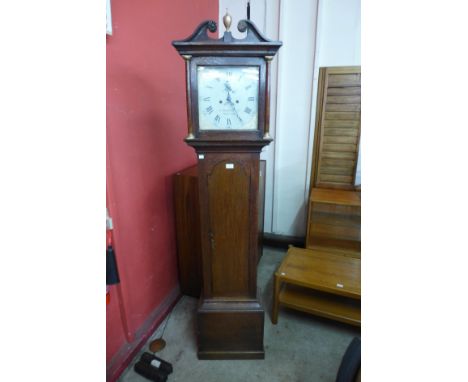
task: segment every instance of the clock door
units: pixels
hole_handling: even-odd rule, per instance
[[[250,172],[248,168],[244,168],[239,162],[231,161],[221,161],[215,165],[211,173],[207,178],[209,217],[210,225],[212,281],[212,297],[224,296],[229,297],[248,297],[249,275],[246,271],[249,267],[249,240],[250,224],[249,220],[250,202]]]

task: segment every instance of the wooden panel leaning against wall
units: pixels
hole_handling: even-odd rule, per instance
[[[198,184],[198,169],[196,165],[176,173],[173,178],[174,182],[174,194],[178,264],[179,280],[182,293],[191,296],[196,297],[200,296],[202,283],[201,250],[200,209],[199,203]],[[259,215],[258,262],[263,254],[262,248],[264,221],[265,185],[266,163],[265,159],[260,161],[259,194]]]
[[[355,257],[360,257],[361,206],[360,187],[355,185],[360,139],[361,101],[361,69],[359,65],[354,67],[330,67],[320,68],[318,89],[317,108],[312,171],[310,181],[310,192],[308,204],[308,214],[306,244],[306,248],[330,248]]]

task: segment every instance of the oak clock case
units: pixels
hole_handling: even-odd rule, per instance
[[[174,41],[173,45],[184,59],[186,68],[188,133],[185,142],[196,149],[198,160],[198,183],[200,206],[203,286],[197,314],[198,359],[264,359],[263,335],[264,331],[264,311],[261,305],[257,288],[256,269],[258,253],[258,212],[259,162],[261,149],[272,141],[269,135],[269,85],[268,74],[271,61],[280,47],[282,42],[267,40],[250,20],[241,20],[238,25],[239,31],[247,33],[244,39],[235,39],[230,32],[230,15],[223,18],[227,30],[219,40],[209,37],[208,32],[215,33],[217,28],[215,21],[206,21],[200,24],[192,35],[184,40]]]

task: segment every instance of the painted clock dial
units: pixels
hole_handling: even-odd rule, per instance
[[[259,83],[259,67],[255,66],[197,66],[199,126],[200,130],[254,130],[258,129],[258,105]]]

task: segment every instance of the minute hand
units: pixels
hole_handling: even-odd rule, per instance
[[[239,119],[242,124],[243,122],[243,121],[238,114],[235,108],[235,106],[231,99],[230,92],[232,90],[226,82],[225,86],[228,93],[226,101],[232,108],[234,112],[235,113],[237,118]]]
[[[233,104],[232,101],[229,99],[227,102],[230,104],[236,116],[240,121],[242,124],[243,122],[243,121],[238,114],[235,108],[234,102]]]

